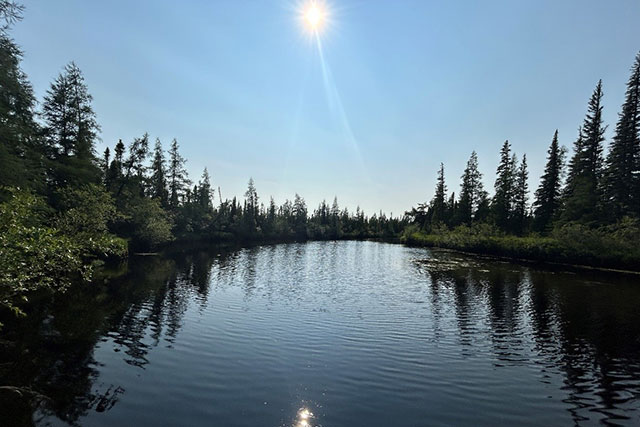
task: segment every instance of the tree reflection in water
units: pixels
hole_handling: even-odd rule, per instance
[[[378,279],[385,287],[372,287],[372,302],[378,292],[390,292],[383,297],[404,298],[406,287],[415,286],[377,272],[370,277],[365,269],[393,262],[386,249],[355,245],[348,260],[341,256],[345,243],[327,241],[312,249],[307,245],[264,246],[230,251],[197,252],[171,258],[151,257],[134,258],[130,265],[109,272],[102,282],[87,286],[78,286],[53,299],[45,295],[33,303],[26,319],[7,319],[0,354],[0,383],[24,388],[22,396],[14,389],[0,388],[0,417],[25,425],[54,417],[76,426],[92,411],[107,412],[127,396],[126,384],[101,382],[102,360],[95,356],[100,347],[112,348],[117,358],[141,373],[148,368],[152,352],[172,348],[184,327],[186,311],[193,308],[204,315],[220,292],[238,292],[245,304],[258,299],[269,310],[278,306],[295,307],[307,298],[318,299],[317,313],[353,309],[343,315],[365,328],[375,312],[367,313],[365,304],[349,284]],[[425,325],[412,325],[418,332],[411,339],[423,338],[425,354],[440,344],[459,353],[455,357],[470,367],[466,374],[488,363],[496,378],[482,378],[488,389],[510,385],[508,376],[523,373],[522,387],[530,380],[546,385],[550,396],[560,403],[576,423],[586,420],[613,423],[626,420],[640,393],[640,311],[638,307],[638,279],[605,273],[552,270],[442,251],[396,249],[409,264],[400,266],[414,280],[421,295],[404,308],[415,311]],[[330,331],[329,342],[357,355],[357,347],[352,347],[360,331],[342,330],[349,342]],[[281,322],[278,317],[257,317],[260,322]],[[303,344],[322,352],[321,344],[304,341]],[[380,331],[393,334],[395,340],[405,339],[394,329]],[[278,323],[278,332],[294,326]],[[40,401],[35,413],[30,402]],[[241,327],[252,328],[251,319]],[[463,374],[450,372],[451,379]],[[338,324],[333,316],[331,326]],[[313,331],[320,333],[323,325]]]
[[[417,260],[416,268],[430,277],[433,309],[436,316],[449,302],[454,301],[460,341],[466,351],[466,346],[472,346],[480,325],[489,324],[496,367],[533,361],[540,365],[540,381],[548,384],[551,372],[560,371],[564,378],[562,389],[569,393],[565,401],[575,423],[594,420],[594,411],[602,422],[615,424],[616,420],[629,420],[624,411],[637,405],[640,388],[640,311],[637,304],[637,278],[614,273],[591,271],[587,274],[560,268],[550,271],[548,266],[543,270],[490,259],[477,262],[473,258],[447,251],[436,251],[436,258]],[[451,292],[452,298],[441,298],[444,289]],[[585,277],[589,277],[591,286],[585,286]],[[609,288],[613,282],[617,286],[613,293]],[[528,346],[529,337],[533,340],[532,346]]]

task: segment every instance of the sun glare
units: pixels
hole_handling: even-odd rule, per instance
[[[311,31],[315,32],[319,32],[323,27],[327,17],[326,9],[322,3],[314,0],[310,0],[304,5],[303,10],[303,18],[305,26]]]

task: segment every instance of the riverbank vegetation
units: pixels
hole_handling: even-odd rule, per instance
[[[405,225],[406,219],[388,217],[383,213],[367,216],[358,208],[353,212],[339,207],[337,198],[330,204],[324,201],[312,212],[299,194],[278,206],[272,197],[266,202],[260,198],[251,178],[244,199],[223,200],[218,186],[217,196],[207,168],[196,182],[190,179],[176,139],[172,140],[166,151],[161,141],[144,134],[126,143],[121,140],[100,154],[95,151],[100,129],[92,104],[92,97],[79,67],[71,61],[54,80],[42,100],[37,102],[31,85],[21,66],[22,51],[10,37],[9,29],[22,15],[22,6],[12,1],[0,1],[0,18],[4,23],[0,32],[0,305],[20,313],[19,305],[32,292],[41,288],[63,291],[72,280],[89,280],[94,266],[107,258],[124,257],[129,252],[146,252],[159,250],[172,242],[236,242],[387,237],[397,236]]]
[[[164,143],[146,133],[128,140],[119,140],[99,154],[96,149],[101,128],[93,108],[91,95],[80,68],[71,61],[53,81],[42,100],[37,101],[30,82],[21,68],[22,51],[8,33],[12,24],[21,18],[22,6],[11,1],[0,1],[0,100],[0,305],[19,313],[19,304],[38,288],[62,290],[75,279],[90,280],[94,266],[109,258],[124,258],[128,253],[157,251],[174,242],[193,243],[285,241],[315,239],[373,238],[402,240],[407,243],[451,248],[514,257],[636,269],[640,264],[640,251],[636,245],[640,232],[640,55],[635,60],[614,137],[605,156],[602,111],[603,84],[599,82],[588,104],[588,113],[575,141],[571,158],[566,165],[567,150],[560,145],[557,130],[549,147],[545,171],[531,202],[526,155],[518,159],[507,140],[502,146],[492,197],[484,190],[476,152],[472,153],[462,177],[459,195],[447,191],[443,164],[439,170],[435,195],[430,202],[420,204],[402,217],[390,217],[381,212],[367,217],[361,209],[340,208],[336,197],[312,210],[298,193],[281,204],[259,197],[255,182],[250,178],[243,198],[223,199],[206,168],[198,179],[190,178],[177,139]]]
[[[420,204],[408,213],[412,223],[403,232],[402,240],[408,243],[537,260],[563,262],[640,270],[640,249],[637,244],[640,235],[640,53],[632,66],[624,100],[612,140],[605,155],[605,126],[602,115],[603,84],[599,81],[589,101],[587,114],[574,142],[570,160],[566,163],[567,149],[559,145],[559,136],[556,129],[548,150],[545,169],[531,203],[529,197],[527,161],[524,154],[519,161],[508,140],[502,145],[492,198],[483,186],[477,154],[473,151],[462,176],[459,195],[447,192],[443,163],[438,172],[435,194],[430,202]]]

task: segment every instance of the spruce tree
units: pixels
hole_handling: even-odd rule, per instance
[[[512,208],[514,197],[514,191],[515,171],[516,163],[511,154],[511,147],[508,140],[503,143],[500,153],[500,161],[496,172],[495,189],[495,194],[491,206],[495,224],[501,229],[505,231],[509,228],[512,212]]]
[[[485,217],[487,194],[483,187],[482,180],[482,174],[479,172],[477,154],[474,149],[468,161],[462,177],[461,190],[457,208],[458,218],[457,223],[470,224],[475,217],[479,210],[481,214],[480,217]]]
[[[81,71],[73,61],[66,66],[64,70],[51,85],[45,96],[42,111],[42,116],[46,124],[45,131],[50,145],[59,155],[66,156],[74,155],[81,159],[93,160],[95,142],[99,129],[94,112],[91,105],[92,98],[84,81],[84,77]]]
[[[564,195],[566,199],[574,191],[577,178],[581,175],[583,160],[582,161],[584,146],[583,131],[581,125],[578,129],[578,136],[576,140],[573,144],[573,154],[568,163],[568,170],[566,184],[564,190]]]
[[[149,153],[149,136],[146,132],[142,137],[134,139],[128,147],[129,155],[122,165],[122,173],[116,196],[117,200],[123,193],[127,187],[127,196],[145,196],[146,172],[146,168],[145,164]]]
[[[330,214],[331,218],[332,234],[333,237],[341,237],[342,233],[340,218],[340,211],[337,196],[334,196],[334,199],[331,208]]]
[[[100,129],[97,123],[95,114],[91,104],[92,98],[85,83],[82,73],[75,63],[71,62],[54,81],[44,97],[41,114],[45,126],[44,130],[47,146],[52,163],[54,186],[58,187],[70,184],[76,185],[99,181],[100,173],[95,156],[95,142]]]
[[[527,218],[528,206],[528,171],[527,167],[526,154],[524,154],[521,162],[517,170],[515,178],[514,192],[513,209],[512,230],[517,234],[522,234],[525,230]]]
[[[627,86],[625,98],[617,124],[615,133],[606,162],[605,185],[606,203],[611,219],[618,220],[625,215],[635,214],[640,215],[640,94],[640,52],[636,57]]]
[[[446,221],[447,209],[446,193],[447,191],[444,174],[444,165],[442,162],[439,169],[434,198],[432,199],[431,206],[431,222],[433,226],[439,223],[443,223]]]
[[[213,205],[213,196],[212,189],[210,181],[210,177],[207,168],[205,167],[198,187],[197,196],[200,207],[207,211],[212,209]]]
[[[124,155],[126,149],[124,144],[121,139],[120,139],[114,148],[114,156],[109,166],[106,179],[105,180],[105,185],[108,191],[115,192],[120,186],[122,179],[122,171]]]
[[[296,193],[295,196],[292,211],[294,226],[295,233],[298,238],[306,238],[307,212],[307,207],[304,199],[300,195]]]
[[[150,193],[151,197],[159,200],[162,207],[168,207],[168,199],[169,199],[167,187],[166,170],[166,162],[164,152],[161,141],[157,137],[155,144],[153,158],[151,166],[150,189]]]
[[[110,163],[110,150],[107,146],[103,154],[103,158],[101,160],[100,167],[102,171],[104,183],[106,188],[108,188],[108,183],[107,181],[109,177],[108,175]]]
[[[34,110],[35,100],[32,88],[20,66],[22,53],[12,40],[2,31],[0,35],[0,185],[27,187],[37,189],[41,189],[44,185],[44,171],[42,167],[42,149],[36,137],[38,129],[34,119]],[[0,10],[0,16],[4,11]]]
[[[249,179],[247,190],[245,193],[245,204],[244,215],[243,217],[246,229],[246,231],[250,233],[254,233],[258,224],[258,202],[259,198],[255,186],[253,178]]]
[[[179,154],[179,146],[177,141],[174,137],[169,152],[168,182],[169,184],[169,205],[173,208],[177,208],[183,195],[188,188],[190,184],[185,166],[186,160]]]
[[[601,198],[603,166],[603,147],[605,127],[603,123],[602,112],[602,82],[599,81],[590,99],[588,106],[588,111],[575,146],[575,151],[570,166],[570,172],[563,215],[565,221],[578,221],[591,224],[595,224],[601,220]]]
[[[548,153],[546,166],[539,186],[535,193],[534,210],[534,229],[540,232],[544,232],[548,231],[561,206],[561,187],[565,153],[564,149],[559,146],[558,137],[558,132],[556,129],[551,144],[547,152]]]

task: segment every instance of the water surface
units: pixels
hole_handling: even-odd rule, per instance
[[[546,269],[454,253],[380,243],[347,241],[263,246],[223,252],[211,251],[169,258],[143,257],[130,260],[127,270],[94,286],[77,286],[63,296],[38,302],[23,323],[7,325],[16,343],[3,353],[0,383],[29,386],[50,398],[35,411],[18,405],[4,393],[0,397],[11,423],[96,426],[126,425],[321,426],[532,425],[638,425],[640,421],[640,278],[616,274]]]

